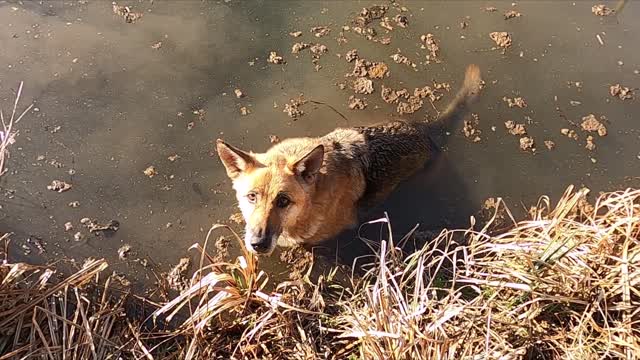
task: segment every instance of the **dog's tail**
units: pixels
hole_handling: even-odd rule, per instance
[[[471,104],[476,100],[481,90],[482,82],[480,69],[475,63],[467,66],[464,80],[462,86],[451,103],[450,103],[445,111],[441,113],[437,120],[430,124],[447,131],[452,131],[457,124],[467,113]]]

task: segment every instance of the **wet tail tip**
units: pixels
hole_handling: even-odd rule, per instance
[[[469,64],[466,69],[463,87],[469,96],[474,97],[478,95],[481,89],[482,83],[481,72],[479,66],[475,64]]]

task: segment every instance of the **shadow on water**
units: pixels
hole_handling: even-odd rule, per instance
[[[389,226],[391,227],[394,243],[399,244],[407,235],[411,235],[414,230],[431,235],[436,235],[444,229],[468,228],[470,217],[477,214],[481,204],[473,200],[455,167],[445,151],[440,150],[428,164],[405,182],[401,183],[395,191],[382,203],[370,209],[364,209],[360,221],[361,225],[358,229],[347,230],[333,240],[316,249],[316,253],[343,265],[351,266],[356,261],[370,261],[377,251],[377,246],[369,247],[364,239],[377,243],[381,239],[389,239]],[[420,242],[431,237],[421,237],[418,241],[413,235],[405,240],[403,248],[408,252],[425,244]],[[390,219],[390,224],[375,221],[386,218]]]

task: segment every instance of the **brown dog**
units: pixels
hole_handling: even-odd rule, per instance
[[[242,151],[217,139],[217,151],[233,184],[242,214],[246,223],[245,245],[251,251],[269,255],[277,245],[290,246],[297,244],[313,245],[330,238],[357,222],[357,210],[364,204],[375,204],[385,199],[397,185],[423,167],[432,157],[435,149],[430,137],[433,125],[448,126],[468,111],[468,105],[476,98],[481,86],[480,70],[475,64],[467,67],[463,85],[450,105],[435,123],[399,120],[376,125],[348,128],[339,128],[320,138],[295,138],[287,139],[273,146],[265,153],[254,153]]]

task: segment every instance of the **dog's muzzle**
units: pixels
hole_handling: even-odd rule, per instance
[[[273,249],[275,240],[273,236],[270,231],[266,231],[261,229],[247,234],[246,245],[252,250],[256,253],[261,254],[265,254],[270,253]]]

